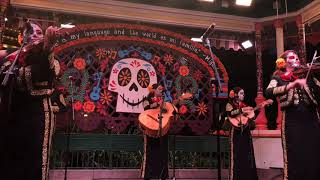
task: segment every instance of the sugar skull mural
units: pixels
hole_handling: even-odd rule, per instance
[[[127,58],[121,60],[114,64],[110,73],[109,83],[108,90],[118,93],[117,100],[116,111],[118,112],[141,113],[143,110],[142,102],[144,97],[146,97],[148,93],[147,87],[151,84],[157,83],[157,77],[155,69],[149,62],[142,60],[134,58]]]

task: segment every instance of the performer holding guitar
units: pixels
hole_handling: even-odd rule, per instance
[[[252,138],[250,128],[247,124],[244,124],[240,118],[237,125],[239,127],[232,126],[231,130],[230,139],[231,150],[230,161],[230,180],[256,180],[258,179],[256,167],[255,162],[254,151],[252,142]],[[229,120],[233,118],[237,118],[237,117],[242,115],[243,112],[249,113],[249,112],[253,111],[253,108],[248,106],[243,102],[245,96],[244,91],[241,87],[236,87],[230,91],[229,96],[229,101],[226,106],[226,110]]]
[[[172,104],[164,101],[163,94],[164,90],[164,86],[155,84],[148,87],[149,91],[149,94],[146,98],[143,103],[145,111],[140,114],[139,119],[140,126],[144,133],[144,159],[142,167],[141,177],[145,179],[164,179],[168,178],[168,132],[170,124],[170,120],[174,117],[174,113],[177,113],[177,107],[173,104],[178,104],[180,100],[191,98],[192,96],[191,94],[187,93],[183,95],[176,101]],[[162,128],[161,135],[159,132],[159,115],[162,116]]]

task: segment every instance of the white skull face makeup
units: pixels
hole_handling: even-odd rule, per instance
[[[238,93],[238,100],[240,101],[244,101],[244,99],[245,95],[244,90],[241,89]]]
[[[32,27],[32,31],[28,30],[30,31],[26,30],[28,29],[24,30],[23,35],[25,38],[27,35],[27,43],[31,43],[35,41],[43,39],[44,36],[43,33],[42,29],[36,24],[32,23],[30,23],[31,27]]]
[[[127,58],[121,60],[114,64],[110,74],[108,90],[118,93],[116,111],[119,112],[141,113],[144,109],[142,103],[144,98],[148,95],[149,91],[148,90],[148,86],[152,84],[157,84],[157,77],[156,72],[154,68],[150,63],[143,60],[138,59],[134,58]]]
[[[295,53],[290,51],[290,53],[289,51],[286,57],[287,66],[292,68],[296,68],[300,66],[300,61],[298,55]]]

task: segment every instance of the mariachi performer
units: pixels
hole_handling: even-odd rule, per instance
[[[258,179],[255,161],[255,159],[252,138],[250,130],[250,121],[245,122],[247,123],[241,122],[241,117],[240,117],[243,112],[248,112],[253,111],[252,107],[248,106],[244,103],[244,99],[245,95],[243,89],[239,87],[235,87],[230,91],[229,96],[229,101],[226,106],[226,111],[228,118],[232,125],[230,132],[230,138],[231,154],[230,158],[229,179],[232,180],[256,180]],[[234,118],[237,123],[238,124],[232,123]],[[245,117],[242,118],[245,120]]]
[[[8,71],[13,70],[8,82],[3,84],[0,89],[1,97],[1,121],[6,123],[5,143],[3,140],[5,156],[1,164],[6,166],[5,172],[8,179],[17,180],[48,180],[48,173],[51,145],[55,122],[54,121],[54,113],[65,107],[65,104],[61,95],[54,88],[54,81],[59,72],[59,62],[54,59],[53,50],[57,28],[51,27],[47,28],[45,35],[37,23],[29,21],[25,21],[25,29],[23,33],[24,39],[23,46],[18,50],[14,51],[10,49],[0,51],[0,83],[4,80]],[[10,67],[15,64],[14,68]]]
[[[318,106],[320,101],[320,83],[314,73],[307,77],[305,76],[311,67],[303,67],[300,65],[300,61],[296,52],[292,50],[287,50],[276,60],[276,69],[270,82],[266,90],[266,96],[271,97],[279,97],[281,109],[283,113],[281,134],[284,160],[284,180],[314,180],[320,178],[320,168],[319,164],[320,160],[320,132]]]

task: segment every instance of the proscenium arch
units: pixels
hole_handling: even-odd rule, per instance
[[[62,30],[62,34],[68,34],[66,35],[74,34],[74,35],[94,30],[102,31],[105,29],[126,29],[144,31],[155,33],[163,34],[180,40],[180,46],[181,42],[189,44],[196,48],[200,50],[198,53],[191,52],[184,48],[175,44],[153,39],[149,38],[141,37],[137,36],[117,35],[111,35],[97,34],[92,37],[82,37],[74,39],[70,39],[71,36],[65,38],[59,42],[57,47],[55,47],[55,53],[58,53],[69,47],[83,44],[92,42],[105,41],[134,41],[147,43],[155,45],[159,45],[163,47],[168,48],[172,50],[177,51],[197,61],[205,67],[208,71],[211,77],[211,78],[215,78],[215,74],[214,70],[208,61],[207,61],[210,57],[210,51],[205,47],[201,44],[192,41],[187,37],[177,33],[162,29],[148,26],[140,25],[126,24],[104,23],[100,24],[96,23],[97,24],[87,24],[77,25],[76,28]],[[221,79],[227,84],[229,79],[227,72],[224,66],[220,60],[217,56],[213,55],[213,59],[221,74],[219,74]]]

